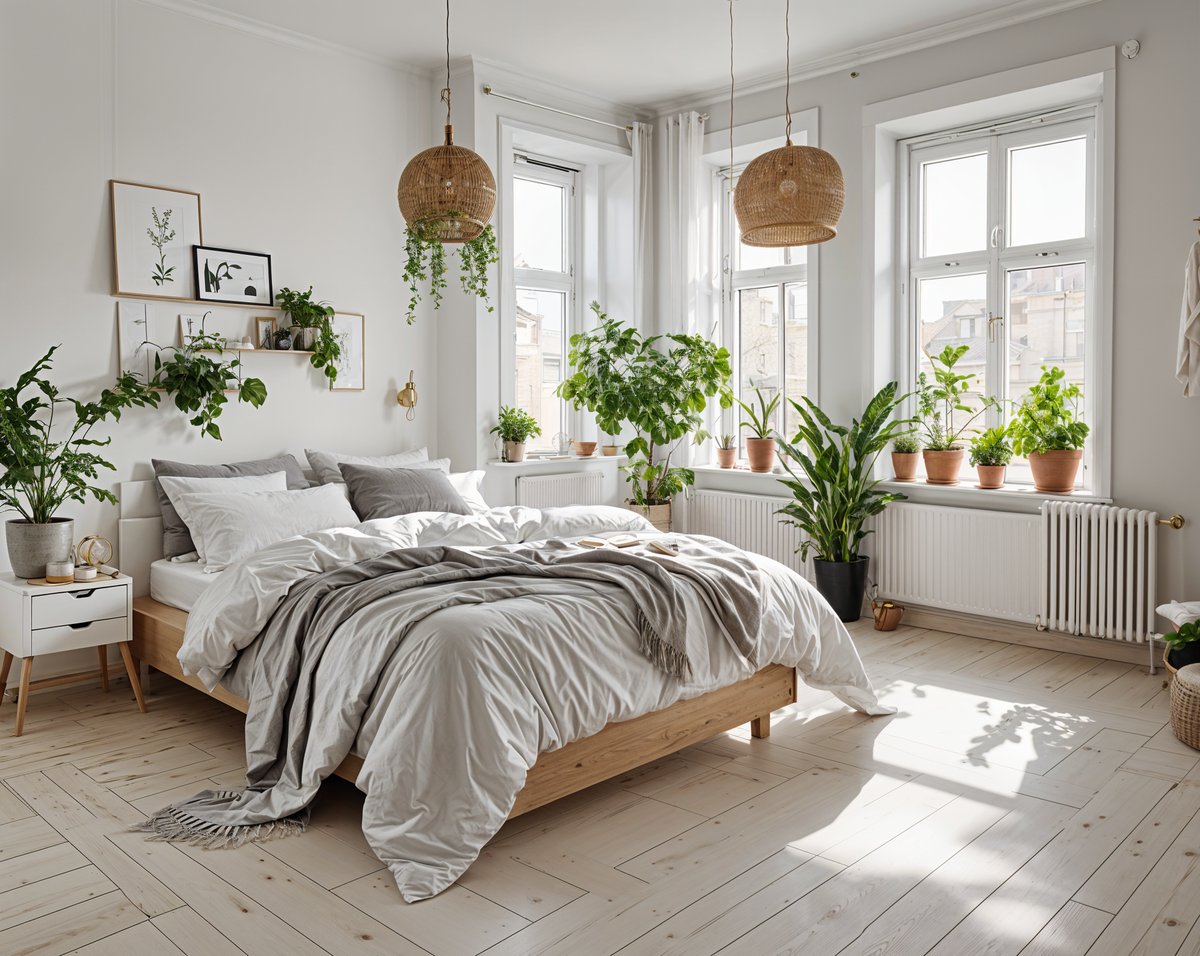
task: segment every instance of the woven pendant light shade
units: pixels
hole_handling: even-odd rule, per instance
[[[445,144],[422,151],[410,160],[400,177],[397,194],[400,209],[409,226],[422,226],[430,239],[434,233],[444,243],[461,243],[476,238],[485,228],[493,213],[496,200],[496,185],[494,177],[486,162],[474,151],[453,144],[453,128],[447,123]]]
[[[759,247],[778,247],[804,245],[824,242],[837,236],[836,227],[844,207],[845,189],[841,168],[833,156],[820,148],[789,144],[763,154],[749,163],[737,181],[733,201],[743,244]]]

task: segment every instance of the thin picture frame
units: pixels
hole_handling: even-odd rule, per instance
[[[195,298],[197,302],[252,305],[269,307],[273,306],[273,291],[270,254],[241,250],[235,250],[198,244],[193,246],[192,253]],[[233,276],[233,269],[253,274],[254,286],[243,286],[241,292],[224,293],[220,291],[220,283],[231,280],[246,281],[244,277]],[[215,254],[222,259],[215,271],[209,268],[209,254]],[[261,279],[257,278],[259,268],[262,270]],[[254,289],[252,293],[245,292],[250,288]]]
[[[194,269],[191,245],[204,242],[200,193],[190,190],[112,179],[110,183],[110,205],[113,246],[113,294],[168,301],[190,299],[195,279],[186,272]],[[151,235],[164,222],[157,210],[160,205],[174,213],[178,208],[183,215],[172,224],[168,220],[159,237],[171,236],[159,247]],[[170,288],[180,294],[169,294],[162,290]],[[152,216],[146,216],[148,205]]]
[[[274,334],[277,327],[277,319],[273,316],[260,316],[254,318],[255,326],[255,350],[274,350]]]
[[[365,316],[360,313],[337,311],[330,319],[335,334],[344,333],[350,337],[343,345],[343,353],[337,362],[338,376],[336,380],[330,383],[330,391],[365,391]]]

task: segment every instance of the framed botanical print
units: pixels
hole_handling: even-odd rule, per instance
[[[118,295],[132,295],[168,299],[191,299],[193,292],[192,246],[202,242],[200,195],[194,192],[115,180],[110,180],[114,250],[114,292]]]
[[[331,317],[331,327],[340,344],[341,351],[336,364],[337,376],[330,386],[330,390],[363,390],[365,386],[365,319],[362,314],[338,312]]]
[[[149,383],[154,376],[154,359],[161,349],[151,341],[146,303],[126,300],[117,302],[117,324],[119,373],[132,373],[143,384]]]
[[[193,249],[196,299],[201,301],[269,306],[273,304],[273,292],[271,276],[271,257],[266,254],[232,250],[196,245]]]

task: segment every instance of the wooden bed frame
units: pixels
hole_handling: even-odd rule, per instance
[[[514,817],[748,722],[754,737],[769,737],[772,712],[797,700],[795,669],[776,664],[765,667],[750,678],[627,721],[611,723],[596,734],[541,755],[527,777],[510,815]],[[183,639],[187,613],[144,596],[133,599],[133,656],[143,663],[245,713],[247,702],[220,688],[209,693],[197,679],[183,674],[176,656]],[[337,775],[354,783],[362,764],[361,757],[352,754],[335,770]]]

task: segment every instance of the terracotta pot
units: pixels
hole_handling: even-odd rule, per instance
[[[892,452],[891,457],[895,480],[900,481],[913,481],[915,478],[919,454],[915,452],[911,453],[904,453]]]
[[[602,456],[611,457],[618,455],[621,446],[614,444],[606,444],[602,446]]]
[[[768,473],[772,471],[775,463],[776,449],[775,439],[771,438],[745,438],[747,455],[751,471],[757,473]]]
[[[514,442],[504,441],[504,460],[508,462],[520,462],[525,460],[526,452],[526,444],[523,442]]]
[[[923,450],[923,455],[927,478],[927,483],[938,485],[953,485],[958,483],[959,477],[964,456],[964,449],[960,448],[941,451]]]
[[[1074,490],[1076,476],[1082,456],[1082,449],[1075,450],[1056,450],[1044,452],[1032,453],[1028,456],[1036,490],[1043,493],[1068,494]]]
[[[1007,466],[1001,465],[981,465],[976,466],[978,478],[978,487],[982,489],[1000,489],[1004,484]]]
[[[594,455],[597,445],[597,441],[574,441],[573,444],[576,456],[584,458],[591,457]]]
[[[722,448],[718,447],[716,450],[717,461],[720,468],[725,469],[729,469],[733,468],[736,462],[737,452],[737,448]]]
[[[656,529],[662,532],[669,532],[671,528],[671,502],[661,504],[639,505],[627,498],[625,502],[627,508],[640,514],[647,518]]]

